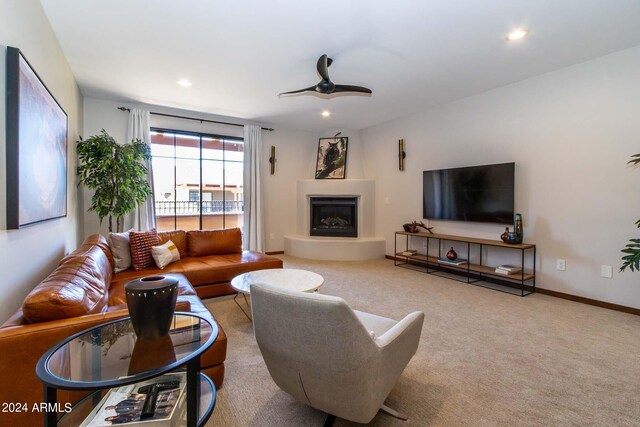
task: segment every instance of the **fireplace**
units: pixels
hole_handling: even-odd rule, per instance
[[[358,237],[357,228],[357,197],[310,197],[310,236],[354,237]]]

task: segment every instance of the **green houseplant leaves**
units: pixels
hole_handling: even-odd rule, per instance
[[[148,170],[144,162],[150,159],[150,147],[140,140],[134,140],[129,144],[119,144],[103,129],[100,134],[92,136],[85,140],[81,138],[76,142],[79,164],[77,171],[79,183],[94,191],[89,210],[97,213],[101,223],[106,216],[109,220],[109,231],[112,231],[112,220],[115,216],[117,230],[121,230],[123,216],[135,209],[136,205],[145,201],[150,197],[152,192],[147,180]]]
[[[640,239],[630,239],[629,243],[627,244],[625,248],[620,251],[625,254],[622,258],[623,263],[620,269],[621,272],[625,270],[628,266],[631,271],[640,271]],[[632,159],[627,163],[634,165],[640,165],[640,154],[636,154],[632,156]],[[640,228],[640,219],[635,223],[638,228]]]

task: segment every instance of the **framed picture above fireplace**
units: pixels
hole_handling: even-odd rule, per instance
[[[7,47],[6,59],[6,165],[7,229],[14,229],[67,215],[67,115],[27,61],[18,48]]]
[[[333,138],[320,138],[318,148],[315,179],[345,179],[347,158],[348,137],[335,137]]]

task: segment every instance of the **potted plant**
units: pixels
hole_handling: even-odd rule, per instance
[[[128,144],[120,144],[103,129],[100,134],[92,136],[85,140],[81,138],[76,142],[79,164],[77,171],[79,183],[94,191],[89,210],[97,213],[101,223],[106,216],[109,220],[109,231],[112,232],[113,218],[116,217],[116,229],[122,232],[122,217],[135,209],[136,205],[144,202],[151,196],[152,192],[147,180],[148,170],[144,163],[150,159],[150,150],[148,145],[137,139]]]
[[[627,255],[622,257],[623,263],[620,269],[621,272],[625,270],[628,266],[632,271],[640,270],[640,239],[630,239],[630,240],[626,247],[621,251]],[[632,160],[629,161],[628,164],[639,165],[640,163],[640,154],[636,154],[632,156]],[[639,229],[640,227],[640,219],[635,223]]]

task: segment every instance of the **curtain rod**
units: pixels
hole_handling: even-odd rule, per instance
[[[231,123],[227,122],[196,118],[169,114],[154,112],[150,112],[150,114],[159,116],[175,118],[182,119],[198,121],[201,123],[205,122],[209,123],[213,123],[227,125],[244,127],[244,125],[235,123]],[[130,108],[124,107],[116,107],[122,111],[130,111]],[[270,131],[274,131],[274,128],[267,128],[263,127],[260,129]]]

